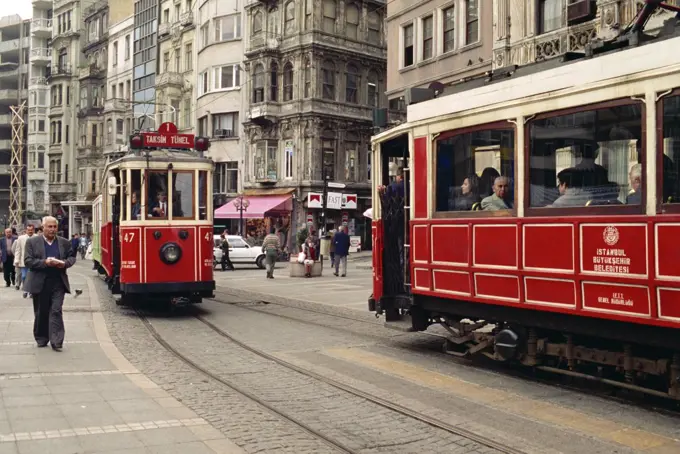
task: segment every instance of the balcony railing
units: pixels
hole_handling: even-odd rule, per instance
[[[29,106],[29,115],[33,116],[34,115],[47,115],[48,109],[48,107],[44,106],[45,107],[35,106]]]
[[[180,17],[180,24],[183,26],[187,26],[192,25],[194,20],[194,16],[192,11],[189,11],[182,13]]]
[[[67,76],[72,76],[72,68],[70,64],[61,64],[63,65],[58,65],[51,67],[49,73],[48,78],[62,77]]]
[[[184,84],[184,79],[182,74],[174,72],[166,72],[159,75],[156,80],[157,87],[170,86],[175,86],[181,88]]]
[[[75,195],[76,189],[76,183],[65,183],[55,182],[49,181],[49,193],[52,195],[60,194],[61,195],[68,195],[70,194]]]
[[[40,36],[51,37],[52,27],[52,20],[45,18],[40,18],[36,19],[33,19],[31,23],[31,32],[33,35]]]
[[[46,77],[31,77],[29,81],[29,86],[44,86],[48,85],[48,81]]]
[[[35,48],[31,49],[30,58],[31,62],[35,62],[42,61],[48,64],[51,60],[52,50],[49,48]]]
[[[104,78],[106,75],[104,69],[99,67],[95,64],[91,64],[84,67],[79,68],[79,79],[96,78]]]
[[[168,23],[161,23],[158,27],[158,34],[159,38],[170,34],[172,26],[172,24]]]
[[[33,7],[40,9],[51,9],[53,5],[52,0],[32,0],[32,3]]]
[[[104,110],[105,112],[114,111],[123,111],[127,110],[127,109],[130,104],[128,101],[121,99],[110,99],[105,101]]]

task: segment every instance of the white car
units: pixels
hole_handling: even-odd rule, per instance
[[[241,236],[233,235],[227,235],[227,239],[229,243],[229,258],[233,264],[253,264],[261,269],[265,269],[265,255],[260,246],[250,246]],[[214,249],[213,249],[216,266],[220,266],[223,253],[221,247],[222,241],[220,235],[214,235]]]

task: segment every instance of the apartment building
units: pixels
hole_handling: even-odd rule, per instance
[[[244,118],[247,86],[243,69],[244,47],[243,43],[244,17],[243,2],[236,0],[207,0],[198,7],[198,25],[196,63],[197,85],[197,96],[195,116],[197,120],[196,134],[211,138],[211,147],[208,154],[216,163],[213,185],[213,204],[216,209],[233,199],[242,188],[241,171],[244,161],[243,155],[245,140],[241,123]],[[235,231],[233,222],[216,220],[216,224],[221,224]]]
[[[134,0],[134,7],[133,63],[133,113],[135,121],[135,129],[157,128],[160,124],[156,124],[156,91],[155,87],[157,74],[157,57],[159,9],[160,5],[158,0]]]
[[[346,223],[351,233],[368,238],[361,213],[370,206],[370,143],[374,109],[387,105],[384,96],[386,81],[386,44],[384,33],[385,1],[318,0],[254,1],[246,5],[248,39],[246,46],[245,74],[241,84],[247,87],[248,108],[243,122],[246,145],[244,172],[244,187],[255,197],[291,196],[290,220],[282,214],[277,222],[290,223],[295,231],[306,224],[315,228],[332,229]],[[339,192],[343,202],[322,208],[319,196],[323,189],[323,177],[339,186],[345,185]],[[285,213],[286,204],[280,204],[270,210]]]
[[[440,88],[483,73],[491,69],[493,51],[494,1],[468,0],[432,0],[417,2],[406,0],[395,0],[387,3],[387,38],[389,43],[387,65],[387,91],[390,119],[403,119],[409,96],[405,96],[405,90],[412,88]]]
[[[51,59],[50,40],[52,36],[52,0],[41,0],[32,2],[32,12],[30,44],[28,123],[27,147],[28,153],[26,164],[27,173],[26,192],[26,202],[27,218],[37,221],[49,212],[48,174],[49,170],[47,154],[50,140],[49,117],[50,92],[47,77],[47,69]]]
[[[10,192],[10,168],[12,149],[11,106],[17,106],[27,100],[28,90],[30,43],[30,21],[21,19],[18,15],[0,17],[0,226],[7,226],[9,214]],[[22,197],[23,203],[22,209],[25,209],[26,194],[24,190]],[[26,162],[26,149],[22,161]]]

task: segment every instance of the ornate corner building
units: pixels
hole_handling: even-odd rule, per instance
[[[362,209],[370,207],[370,143],[374,108],[385,107],[386,67],[386,46],[384,35],[385,2],[372,0],[274,0],[251,2],[246,8],[247,41],[244,64],[248,104],[243,124],[246,141],[244,187],[248,190],[258,189],[281,193],[285,187],[296,194],[298,225],[305,222],[320,225],[319,210],[312,211],[308,199],[308,193],[323,191],[323,177],[346,186],[341,192],[358,195],[359,202],[349,216],[360,220]],[[330,210],[325,214],[330,228],[341,225],[340,211]]]

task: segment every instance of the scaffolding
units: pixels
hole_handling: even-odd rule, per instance
[[[25,100],[20,106],[11,106],[12,118],[11,117],[12,137],[12,147],[10,167],[10,192],[9,219],[8,223],[10,227],[17,227],[23,223],[23,172],[24,138],[25,125],[24,114],[26,103]]]

